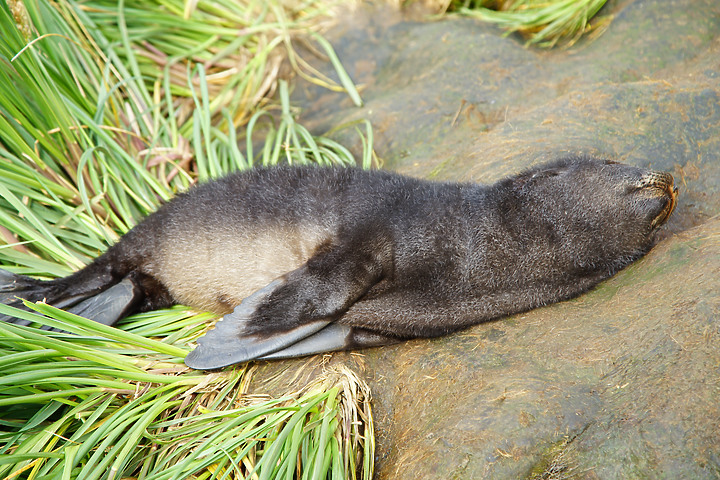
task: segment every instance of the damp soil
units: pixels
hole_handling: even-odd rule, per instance
[[[363,5],[343,16],[328,35],[355,82],[362,85],[363,108],[355,108],[345,96],[299,82],[292,96],[303,109],[302,120],[319,134],[344,122],[365,118],[373,122],[376,150],[385,168],[424,178],[489,182],[565,153],[594,153],[631,164],[673,172],[681,193],[678,206],[656,248],[645,258],[578,299],[485,324],[440,339],[416,341],[354,353],[259,364],[258,377],[290,381],[302,364],[301,381],[328,362],[343,362],[355,368],[372,388],[377,439],[376,478],[386,479],[720,478],[720,47],[720,4],[713,0],[631,0],[612,2],[601,12],[614,18],[602,36],[567,49],[546,51],[525,47],[523,39],[472,19],[454,18],[432,21],[379,6]],[[317,58],[316,64],[332,75],[332,69]]]

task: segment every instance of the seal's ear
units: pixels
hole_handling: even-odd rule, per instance
[[[512,186],[517,190],[522,190],[538,181],[562,175],[566,172],[566,169],[559,167],[554,167],[550,168],[547,168],[519,175],[512,180]]]

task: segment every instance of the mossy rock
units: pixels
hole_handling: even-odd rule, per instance
[[[640,0],[611,3],[608,13],[615,16],[608,30],[600,37],[567,50],[542,51],[524,47],[521,40],[480,22],[459,18],[430,22],[399,20],[385,10],[357,11],[331,35],[341,57],[363,89],[365,107],[355,110],[341,94],[324,94],[310,85],[297,88],[294,97],[305,105],[304,118],[320,132],[332,125],[359,118],[370,118],[375,128],[378,152],[388,167],[416,176],[489,182],[565,152],[593,153],[673,172],[681,192],[679,205],[657,247],[645,258],[578,299],[481,325],[454,335],[358,352],[334,354],[329,361],[353,364],[369,382],[373,392],[377,442],[377,478],[402,479],[719,478],[720,469],[720,101],[720,8],[714,0]],[[259,364],[259,376],[268,377],[302,363],[319,369],[324,359],[317,358]]]

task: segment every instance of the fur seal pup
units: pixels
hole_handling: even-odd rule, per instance
[[[201,185],[177,197],[144,220],[87,267],[67,277],[45,282],[3,271],[0,275],[0,302],[18,304],[17,297],[43,301],[110,325],[126,315],[181,303],[225,315],[198,343],[198,347],[185,359],[188,367],[211,369],[259,358],[281,358],[334,350],[390,344],[404,339],[440,336],[485,321],[574,297],[608,278],[649,251],[656,231],[672,214],[678,195],[671,175],[586,157],[568,157],[489,185],[431,182],[382,171],[330,168],[276,168],[252,170]]]

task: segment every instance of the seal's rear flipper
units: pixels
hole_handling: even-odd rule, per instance
[[[268,355],[260,356],[260,360],[270,360],[290,358],[335,351],[366,348],[394,344],[400,342],[399,338],[381,335],[366,329],[347,326],[334,322],[317,332],[295,343],[288,347]]]
[[[402,339],[381,335],[366,329],[351,327],[333,322],[319,321],[302,325],[292,330],[273,334],[265,338],[242,335],[242,320],[234,313],[224,317],[215,328],[198,340],[198,347],[185,358],[186,365],[192,368],[203,370],[209,370],[253,360],[272,360],[292,358],[328,352],[396,344]],[[273,353],[263,354],[264,351]]]
[[[54,306],[107,325],[112,325],[125,316],[132,312],[134,308],[144,296],[142,290],[132,278],[126,278],[119,283],[103,291],[99,291],[96,285],[90,284],[85,292],[82,292],[82,285],[75,285],[76,291],[71,293],[63,288],[58,288],[57,282],[39,280],[16,274],[0,269],[0,302],[14,307],[25,308],[21,299],[32,301],[46,301]],[[0,315],[0,320],[27,326],[32,322],[5,315]]]
[[[19,308],[25,308],[21,299],[25,299],[31,301],[40,301],[48,297],[50,293],[50,282],[46,282],[21,275],[14,274],[6,270],[0,269],[0,303]],[[54,303],[59,308],[66,308],[74,305],[88,296],[72,296],[64,298],[61,302]],[[0,321],[4,321],[22,325],[28,325],[33,322],[6,315],[0,315]]]
[[[143,297],[143,293],[136,283],[130,278],[125,278],[121,282],[102,292],[87,299],[82,301],[71,308],[67,309],[70,312],[109,326],[113,325],[119,320],[123,318],[129,314]]]

